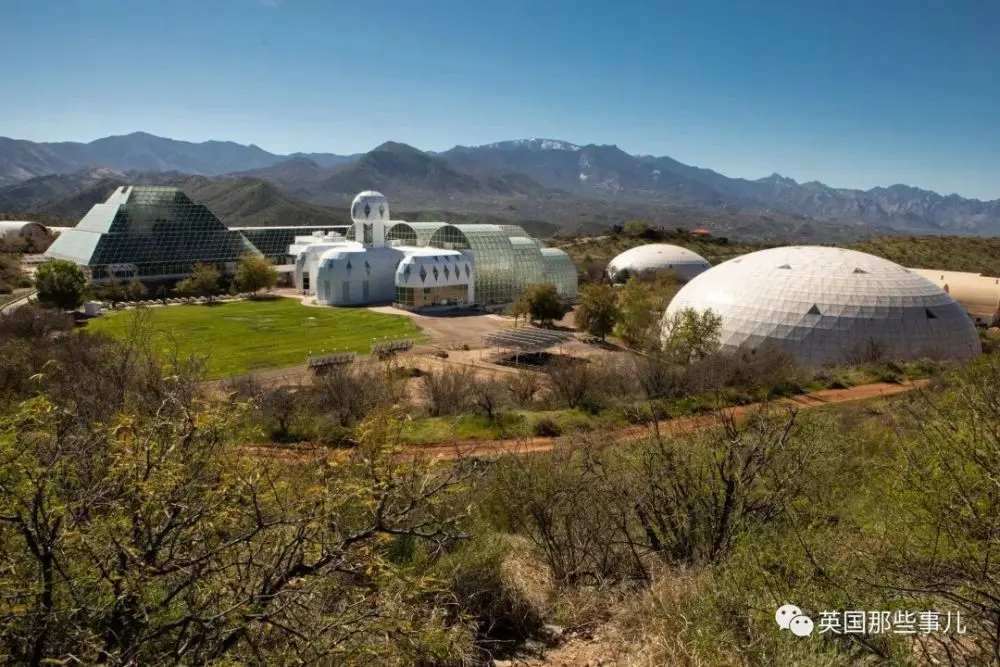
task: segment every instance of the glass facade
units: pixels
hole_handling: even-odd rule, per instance
[[[101,280],[135,267],[129,273],[141,279],[179,277],[192,273],[195,262],[212,263],[224,272],[231,272],[239,258],[246,254],[261,255],[260,251],[239,232],[230,229],[204,206],[193,202],[178,188],[154,186],[121,187],[103,204],[96,205],[74,229],[65,230],[46,252],[46,257],[71,260],[90,269],[92,279]]]
[[[394,222],[386,234],[387,241],[398,241],[404,245],[473,250],[476,264],[475,291],[476,303],[486,306],[499,305],[513,302],[527,286],[544,282],[552,282],[566,299],[575,299],[577,295],[577,270],[570,257],[559,249],[547,249],[518,225],[470,224],[452,224],[441,222]],[[398,303],[412,303],[412,295],[399,294]]]
[[[570,256],[561,250],[553,248],[542,248],[540,251],[544,259],[545,265],[545,281],[556,285],[557,291],[564,299],[575,300],[578,295],[578,275],[576,267]]]
[[[546,282],[545,261],[538,244],[531,238],[515,236],[510,238],[514,252],[513,261],[517,290],[519,294],[529,286]]]
[[[316,227],[282,226],[280,227],[240,227],[230,228],[234,231],[238,231],[256,248],[273,263],[278,264],[290,263],[289,256],[289,248],[294,242],[296,236],[309,236],[316,232],[342,232],[347,226],[326,226]]]
[[[468,248],[473,249],[475,260],[475,297],[478,304],[487,306],[511,303],[519,296],[521,283],[515,273],[514,249],[509,237],[499,226],[490,224],[462,224],[454,226],[468,242]],[[437,237],[446,230],[442,229],[435,236],[432,245],[437,246]]]

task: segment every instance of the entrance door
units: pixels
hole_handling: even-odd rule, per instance
[[[350,281],[344,281],[342,284],[342,302],[346,304],[350,303],[351,299],[350,288]]]
[[[362,286],[362,299],[364,303],[368,303],[370,300],[370,290],[369,281],[363,281]]]

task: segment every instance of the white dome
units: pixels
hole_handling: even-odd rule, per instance
[[[848,362],[851,356],[874,340],[888,358],[907,360],[925,356],[966,360],[981,353],[980,339],[968,315],[948,294],[928,280],[892,262],[868,254],[845,249],[822,247],[782,247],[759,251],[724,262],[688,282],[672,300],[662,320],[666,330],[673,314],[688,307],[700,311],[711,309],[722,317],[721,341],[723,349],[754,348],[769,342],[793,353],[804,364],[816,366]]]
[[[623,271],[634,273],[653,270],[673,269],[684,278],[690,280],[711,267],[708,261],[696,253],[683,247],[667,244],[648,244],[632,248],[618,255],[608,263],[607,272],[610,277],[614,278]]]
[[[351,218],[354,223],[369,223],[379,221],[384,223],[390,220],[389,200],[381,193],[369,190],[362,192],[355,196],[351,208]]]

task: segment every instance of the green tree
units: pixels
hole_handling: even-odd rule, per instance
[[[271,290],[278,282],[278,272],[266,258],[248,254],[241,257],[235,275],[234,285],[241,292],[255,296],[262,290]]]
[[[627,221],[624,226],[624,233],[629,236],[634,237],[638,237],[649,229],[649,227],[647,223],[640,221]]]
[[[575,313],[575,317],[577,326],[593,336],[597,336],[603,341],[613,330],[619,319],[618,297],[613,287],[603,284],[587,285],[581,290],[579,303]]]
[[[638,349],[646,348],[652,346],[655,336],[655,330],[658,323],[659,314],[656,308],[656,299],[652,288],[640,282],[633,276],[618,290],[618,299],[619,317],[615,332],[628,346]]]
[[[181,293],[204,297],[211,300],[214,294],[218,292],[221,275],[215,265],[199,263],[195,265],[193,274],[178,283],[175,289]]]
[[[505,314],[514,318],[514,323],[516,327],[521,317],[528,319],[530,316],[530,305],[526,293],[522,293],[516,300],[507,307]]]
[[[73,310],[79,307],[84,301],[88,288],[88,280],[82,269],[73,262],[66,260],[53,260],[40,265],[36,272],[36,284],[38,291],[38,300],[42,303],[66,310]]]
[[[96,287],[95,292],[99,298],[108,302],[113,309],[120,303],[126,300],[127,296],[125,286],[113,279],[108,282]]]
[[[125,291],[127,298],[133,301],[139,300],[148,293],[147,287],[137,280],[133,280],[125,286]]]
[[[672,314],[663,324],[664,339],[663,343],[664,351],[681,363],[688,363],[693,360],[702,359],[717,351],[721,341],[722,317],[710,309],[700,311],[690,308],[686,308]]]
[[[561,319],[570,310],[570,306],[559,296],[556,286],[550,283],[545,283],[532,286],[526,289],[519,301],[523,300],[522,308],[526,306],[530,318],[543,326],[552,326],[555,320]]]

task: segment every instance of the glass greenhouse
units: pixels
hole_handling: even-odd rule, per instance
[[[516,225],[472,224],[453,224],[442,222],[393,222],[386,233],[386,241],[405,245],[473,251],[476,262],[475,292],[477,304],[487,306],[511,303],[530,285],[548,282],[555,283],[560,294],[568,300],[576,299],[577,293],[577,272],[571,258],[560,250],[546,248],[538,241],[530,237],[524,229]]]
[[[224,272],[232,272],[238,259],[245,254],[261,255],[260,251],[239,232],[230,229],[204,206],[191,201],[179,188],[156,186],[125,186],[117,189],[105,203],[94,206],[77,226],[62,233],[45,253],[48,258],[70,260],[90,270],[92,280],[99,281],[110,278],[129,278],[150,279],[180,277],[191,273],[195,264],[201,262],[214,264]]]

